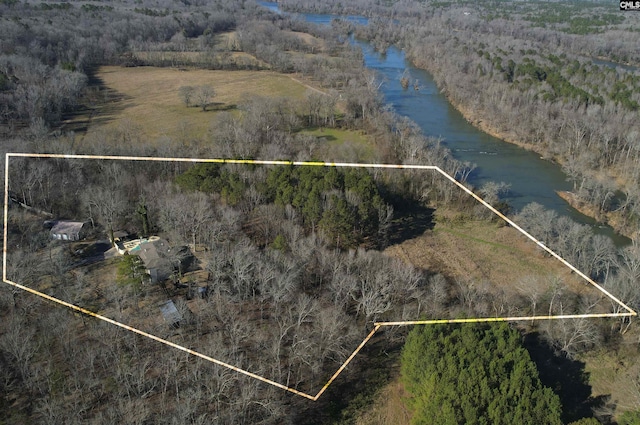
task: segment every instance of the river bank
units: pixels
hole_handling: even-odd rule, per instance
[[[635,239],[640,237],[640,231],[632,229],[625,225],[624,217],[620,213],[612,212],[602,212],[594,205],[587,203],[576,195],[575,193],[567,191],[557,191],[556,193],[572,207],[585,215],[592,217],[599,222],[605,223],[614,229],[618,233],[623,235],[631,239]]]
[[[499,128],[493,124],[482,114],[455,98],[449,90],[443,89],[435,77],[436,71],[425,61],[407,54],[407,58],[415,67],[425,70],[433,76],[438,87],[449,102],[463,117],[469,124],[491,136],[539,155],[541,159],[563,166],[562,158],[550,155],[548,151],[542,145],[526,143],[513,133]],[[579,198],[574,193],[567,191],[556,191],[559,197],[582,214],[595,220],[599,223],[608,225],[617,233],[631,239],[639,237],[637,230],[630,228],[625,224],[626,220],[620,212],[601,212],[598,207]],[[607,177],[617,180],[616,175]]]
[[[608,225],[616,232],[628,238],[633,239],[639,236],[637,230],[631,229],[625,225],[625,218],[618,212],[602,212],[596,205],[589,203],[578,197],[575,193],[568,191],[556,191],[559,197],[569,204],[573,208],[586,216],[591,217],[599,223]],[[492,136],[525,149],[536,153],[540,155],[542,159],[550,161],[562,166],[563,162],[557,157],[551,157],[543,150],[534,145],[525,143],[521,141],[508,132],[502,131],[481,118],[477,112],[455,100],[447,92],[445,95],[454,108],[458,110],[470,124]]]

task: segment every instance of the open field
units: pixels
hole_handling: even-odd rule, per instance
[[[280,97],[288,99],[295,106],[297,101],[303,101],[309,94],[325,92],[313,86],[313,82],[298,76],[292,76],[269,71],[224,71],[147,67],[130,67],[106,66],[98,69],[95,77],[102,93],[86,113],[75,116],[64,124],[67,129],[74,129],[81,135],[85,129],[85,144],[100,139],[100,132],[110,131],[123,137],[154,145],[159,138],[166,137],[179,144],[189,144],[205,140],[216,115],[224,111],[238,115],[237,105],[250,96]],[[376,160],[374,147],[367,136],[360,131],[332,128],[311,128],[302,130],[300,134],[307,134],[315,137],[317,142],[308,149],[310,157],[338,160],[361,161],[368,162]],[[179,88],[183,86],[211,85],[216,93],[206,111],[197,106],[186,107],[179,94]],[[178,52],[175,54],[199,55],[195,52]],[[337,110],[341,111],[345,105],[338,103]]]
[[[326,43],[325,41],[314,36],[308,33],[300,32],[288,31],[284,31],[284,33],[292,36],[297,38],[302,41],[307,45],[314,49],[316,49],[319,51],[323,51],[326,47]]]
[[[167,136],[179,141],[201,138],[205,136],[215,114],[221,111],[233,111],[245,96],[256,95],[287,98],[294,102],[304,98],[310,89],[286,75],[268,71],[231,71],[181,70],[170,68],[140,67],[125,68],[116,66],[106,66],[99,69],[96,76],[106,88],[114,93],[115,101],[97,113],[95,120],[100,122],[99,126],[116,130],[126,129],[138,132],[140,137],[152,142],[159,137]],[[179,95],[179,88],[183,86],[211,85],[216,93],[207,112],[198,107],[186,107]],[[96,124],[90,123],[88,132],[95,130]]]
[[[441,273],[450,278],[462,281],[473,281],[491,288],[491,292],[498,289],[509,295],[522,295],[534,290],[541,294],[548,290],[553,279],[558,277],[569,290],[576,293],[592,291],[594,295],[599,295],[597,291],[559,262],[552,258],[544,256],[540,249],[516,230],[510,227],[473,219],[457,220],[455,213],[448,211],[436,210],[435,218],[436,224],[433,230],[428,230],[422,235],[389,248],[384,252],[423,269]]]
[[[314,157],[321,158],[328,161],[341,160],[350,160],[364,162],[376,162],[376,156],[375,148],[361,131],[357,131],[334,128],[315,128],[304,130],[300,133],[308,134],[314,136],[319,143],[317,147],[313,153]]]

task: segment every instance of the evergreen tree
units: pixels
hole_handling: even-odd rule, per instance
[[[329,207],[325,209],[321,221],[320,219],[319,227],[330,240],[335,241],[337,247],[342,248],[347,248],[353,246],[356,241],[356,236],[354,235],[355,215],[344,198],[332,195],[329,201]]]
[[[561,407],[559,399],[549,388],[543,387],[539,379],[537,370],[528,353],[521,343],[521,338],[518,332],[509,328],[506,324],[489,326],[464,325],[454,328],[450,326],[433,326],[417,327],[410,333],[402,354],[402,379],[411,396],[409,404],[414,413],[413,424],[475,424],[479,425],[500,424],[561,424]]]
[[[623,414],[618,421],[619,425],[640,425],[640,411],[628,411]]]

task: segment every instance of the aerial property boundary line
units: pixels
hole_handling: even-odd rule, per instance
[[[4,224],[3,247],[3,281],[12,286],[68,308],[111,324],[221,366],[310,400],[316,401],[336,379],[366,344],[382,327],[445,324],[510,322],[521,321],[540,321],[590,318],[625,317],[638,316],[635,311],[523,229],[449,174],[436,166],[401,164],[368,164],[310,161],[231,159],[216,158],[212,159],[147,157],[131,156],[57,154],[7,153],[5,163]],[[555,316],[502,317],[467,318],[461,319],[441,319],[374,323],[374,327],[359,345],[315,396],[311,395],[211,357],[117,321],[12,281],[7,278],[8,209],[9,197],[9,163],[11,157],[67,159],[108,160],[200,163],[259,165],[280,165],[349,168],[405,169],[436,171],[446,178],[521,233],[624,309],[627,312],[615,313],[563,315]]]
[[[263,377],[198,352],[159,337],[136,328],[117,321],[75,305],[30,288],[8,280],[4,278],[4,282],[45,299],[59,304],[81,313],[101,320],[140,335],[190,354],[245,375],[293,393],[314,400],[312,396]]]

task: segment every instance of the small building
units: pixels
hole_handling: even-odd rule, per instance
[[[178,311],[176,306],[172,300],[168,300],[161,303],[159,307],[163,316],[165,320],[170,326],[174,327],[178,327],[183,318],[179,311]]]
[[[86,235],[87,226],[85,225],[88,223],[69,221],[54,221],[50,231],[52,238],[59,240],[77,241],[83,239]]]
[[[158,305],[164,319],[169,326],[176,328],[182,325],[188,325],[194,323],[195,316],[183,300],[178,298],[176,302],[170,299],[169,300],[162,302]]]

